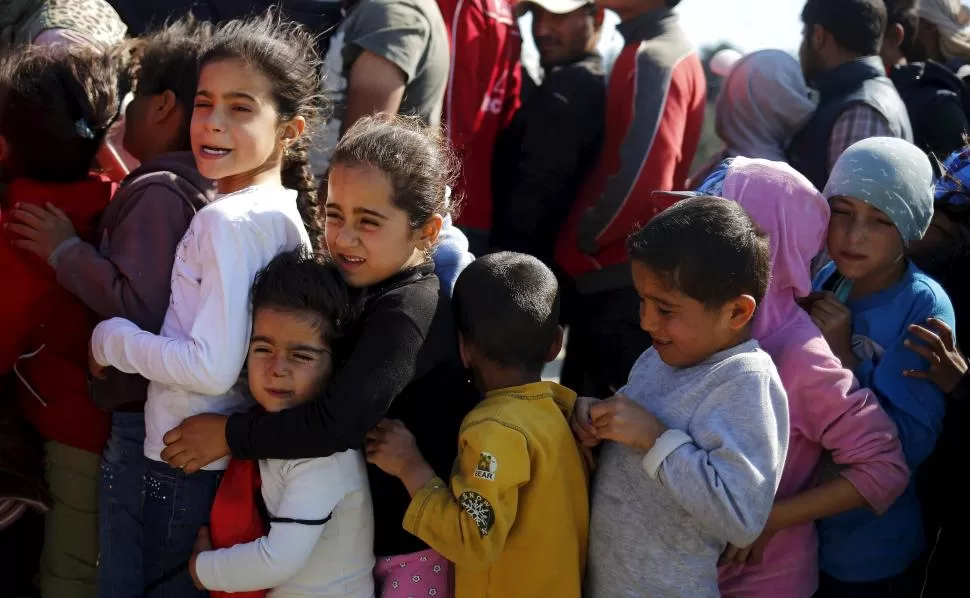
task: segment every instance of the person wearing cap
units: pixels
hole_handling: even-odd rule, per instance
[[[555,261],[576,287],[577,293],[563,373],[563,382],[586,396],[611,396],[611,390],[623,386],[637,357],[650,346],[650,336],[639,327],[636,315],[640,300],[632,284],[631,265],[625,246],[626,237],[674,202],[669,197],[653,196],[652,192],[684,188],[700,139],[706,105],[706,84],[700,58],[681,27],[674,9],[680,0],[600,0],[597,5],[617,13],[622,21],[618,27],[626,43],[612,69],[606,91],[604,138],[600,155],[585,178],[556,244]]]
[[[826,246],[833,260],[817,273],[806,307],[843,366],[853,371],[861,385],[872,389],[897,428],[910,475],[915,476],[933,449],[939,435],[945,411],[944,393],[929,381],[903,374],[907,371],[924,371],[930,362],[908,348],[916,341],[909,328],[932,318],[954,327],[954,311],[943,288],[905,257],[906,247],[923,238],[933,215],[933,173],[929,159],[919,148],[903,140],[876,136],[849,146],[836,163],[823,193],[829,200],[832,211]],[[912,478],[905,491],[880,517],[865,507],[818,521],[820,582],[819,597],[918,595],[923,572],[914,564],[923,552],[925,543],[920,504]],[[821,471],[822,480],[839,472]]]
[[[918,0],[885,0],[888,13],[888,24],[881,51],[882,59],[892,81],[906,106],[913,129],[914,143],[925,151],[933,154],[941,159],[963,146],[963,137],[970,129],[964,106],[964,83],[950,68],[934,58],[927,57],[918,38],[922,30]]]
[[[788,162],[807,177],[819,189],[823,188],[836,161],[845,149],[860,140],[876,136],[897,137],[912,141],[912,132],[906,107],[888,77],[879,55],[887,20],[885,0],[807,0],[802,13],[804,32],[800,53],[800,60],[807,83],[819,92],[819,104],[814,115],[792,141],[787,152]]]
[[[493,226],[490,241],[492,248],[527,253],[551,265],[556,239],[585,176],[599,154],[603,136],[606,88],[603,61],[595,49],[605,12],[586,0],[531,0],[518,4],[519,13],[531,12],[533,33],[539,49],[544,76],[540,86],[523,98],[523,105],[501,137],[496,151],[493,181]]]

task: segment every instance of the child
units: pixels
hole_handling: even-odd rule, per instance
[[[448,477],[455,459],[459,424],[474,402],[459,355],[452,311],[429,256],[448,210],[446,187],[452,170],[445,140],[413,119],[381,116],[360,119],[345,135],[332,154],[326,209],[326,242],[331,257],[359,304],[361,315],[337,348],[338,363],[335,381],[321,399],[281,412],[196,416],[166,435],[169,464],[194,468],[229,454],[241,459],[285,459],[319,457],[362,447],[365,436],[383,417],[402,420],[416,435],[419,450],[428,457],[438,477]],[[416,594],[449,596],[449,563],[422,541],[401,528],[411,498],[397,479],[372,466],[368,470],[375,515],[376,576],[379,595],[393,596],[403,583]]]
[[[832,212],[826,248],[833,261],[818,273],[814,287],[825,293],[811,297],[810,313],[844,367],[851,368],[862,385],[871,388],[897,426],[908,466],[913,476],[930,453],[939,434],[944,412],[944,394],[929,382],[903,377],[903,370],[925,370],[926,361],[906,348],[910,325],[921,323],[932,316],[953,326],[953,311],[948,298],[940,286],[904,258],[906,245],[923,237],[932,216],[932,168],[925,154],[911,143],[891,138],[871,138],[852,145],[838,160],[823,193],[829,199]],[[821,582],[821,596],[880,595],[917,593],[923,575],[908,567],[922,554],[924,542],[920,505],[912,483],[882,516],[861,508],[819,521]]]
[[[628,241],[636,289],[641,297],[640,326],[652,335],[655,345],[640,357],[630,375],[629,383],[610,399],[576,407],[574,428],[586,444],[610,440],[603,448],[592,492],[588,593],[594,598],[633,595],[717,597],[717,561],[728,545],[749,546],[759,536],[768,518],[786,454],[789,432],[787,399],[771,359],[751,337],[751,320],[769,282],[769,242],[738,204],[710,196],[682,200],[654,218]]]
[[[40,257],[54,266],[59,284],[85,302],[100,318],[125,317],[142,329],[155,333],[160,330],[168,303],[171,274],[177,246],[196,211],[211,201],[215,193],[213,183],[198,173],[191,151],[189,130],[201,51],[211,32],[210,26],[185,19],[140,39],[136,94],[126,111],[125,148],[142,163],[125,181],[101,218],[94,239],[96,244],[84,243],[68,222],[59,220],[54,212],[25,204],[21,212],[34,223],[24,235],[35,242]],[[103,457],[98,498],[100,547],[99,586],[104,595],[135,596],[143,592],[141,528],[142,481],[147,463],[143,450],[145,435],[144,404],[148,383],[143,377],[112,371],[106,380],[92,379],[92,396],[98,405],[113,412],[111,432]]]
[[[768,290],[756,313],[751,332],[775,363],[788,397],[791,431],[785,467],[768,523],[758,540],[750,547],[732,547],[728,553],[728,566],[721,570],[720,587],[723,596],[774,596],[811,597],[818,586],[817,538],[814,520],[863,506],[882,514],[905,488],[908,476],[895,426],[869,389],[861,389],[850,371],[843,368],[806,312],[795,302],[811,293],[810,262],[821,250],[830,217],[827,202],[805,177],[784,163],[735,158],[725,167],[725,177],[713,186],[703,185],[699,191],[736,200],[771,238],[772,270]],[[839,475],[816,486],[815,472],[825,453],[841,469]]]
[[[351,598],[373,597],[373,516],[363,457],[359,451],[348,450],[325,458],[259,461],[261,489],[270,521],[269,533],[256,541],[220,550],[197,552],[190,561],[190,571],[199,588],[235,592],[272,587],[271,597],[328,596]],[[296,251],[280,254],[257,277],[252,290],[253,328],[247,360],[248,391],[265,412],[274,413],[300,405],[312,400],[329,380],[333,371],[332,346],[348,317],[346,290],[336,271],[315,261],[311,256]]]
[[[25,49],[4,59],[0,79],[0,162],[9,184],[1,201],[4,229],[0,245],[0,266],[5,288],[0,300],[0,376],[14,371],[19,379],[18,396],[22,412],[46,440],[46,481],[55,502],[47,516],[44,551],[39,572],[43,597],[94,597],[97,593],[98,528],[97,501],[99,459],[110,429],[110,418],[92,402],[86,379],[87,343],[94,321],[83,303],[58,286],[53,269],[30,253],[38,249],[35,241],[18,236],[29,231],[8,218],[13,206],[31,204],[51,210],[87,241],[94,241],[94,224],[111,199],[115,186],[103,178],[88,173],[104,137],[120,110],[117,89],[119,66],[113,58],[79,48]]]
[[[585,564],[589,520],[587,469],[568,423],[577,395],[560,385],[540,380],[544,364],[556,358],[562,345],[557,282],[553,273],[536,258],[514,253],[497,253],[480,258],[465,269],[456,286],[453,304],[457,319],[462,358],[483,397],[462,423],[458,458],[448,486],[427,464],[404,423],[384,419],[368,436],[367,460],[402,481],[413,498],[404,519],[404,527],[456,564],[456,596],[580,597]]]
[[[311,35],[268,16],[257,20],[228,22],[213,37],[203,56],[190,132],[193,153],[201,176],[217,181],[219,196],[195,216],[177,249],[172,276],[170,303],[159,336],[146,332],[129,320],[115,318],[99,324],[92,339],[93,358],[98,364],[141,375],[150,380],[145,410],[146,422],[145,454],[149,459],[144,498],[144,584],[151,593],[184,596],[200,595],[184,570],[199,528],[208,521],[210,508],[225,462],[213,463],[207,470],[190,476],[161,462],[162,435],[190,415],[207,411],[228,413],[243,407],[244,399],[230,392],[243,365],[251,327],[248,296],[255,273],[280,252],[310,244],[298,207],[313,184],[294,185],[306,169],[304,129],[316,116],[317,71]]]

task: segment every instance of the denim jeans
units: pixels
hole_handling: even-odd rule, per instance
[[[147,598],[187,598],[208,596],[208,592],[195,589],[187,570],[187,566],[199,529],[208,524],[212,505],[223,471],[202,471],[189,475],[164,463],[150,460],[145,477],[143,512],[144,533],[143,544],[143,573]]]
[[[102,456],[99,496],[99,527],[100,549],[98,598],[128,598],[141,595],[144,587],[142,568],[142,492],[147,459],[144,455],[145,421],[143,413],[116,412],[112,416],[111,434]]]

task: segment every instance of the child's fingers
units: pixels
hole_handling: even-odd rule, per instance
[[[47,216],[46,211],[43,207],[31,204],[19,204],[12,213],[15,219],[25,222],[43,222]]]
[[[64,222],[70,222],[70,220],[66,213],[56,206],[50,203],[46,204],[47,211],[58,219]]]
[[[955,350],[955,340],[952,328],[945,322],[937,318],[929,318],[926,323],[935,330],[941,338],[946,347],[950,350]]]
[[[941,363],[943,352],[935,348],[919,344],[907,339],[904,344],[908,349],[916,353],[928,361],[932,365],[937,365]]]
[[[172,460],[178,457],[182,453],[184,452],[184,446],[177,440],[176,440],[166,446],[162,451],[160,455],[163,461],[172,466]]]
[[[32,227],[27,225],[14,223],[4,224],[4,229],[28,239],[36,239],[38,235],[37,227]]]
[[[903,370],[903,376],[913,379],[926,380],[930,379],[929,372],[922,371],[916,370]]]
[[[182,437],[182,433],[180,427],[175,427],[167,432],[163,437],[163,441],[166,446],[171,445],[179,441]],[[163,456],[165,451],[162,452]]]

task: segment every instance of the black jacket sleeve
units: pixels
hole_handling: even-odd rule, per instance
[[[429,289],[411,286],[391,292],[377,299],[367,310],[359,329],[359,338],[347,363],[341,368],[328,392],[320,399],[277,413],[254,412],[234,415],[229,418],[226,435],[233,456],[242,459],[288,459],[324,457],[342,451],[361,448],[366,434],[386,413],[392,402],[411,381],[434,364],[423,358],[422,348],[434,317],[438,296]],[[428,295],[415,298],[415,292]]]

